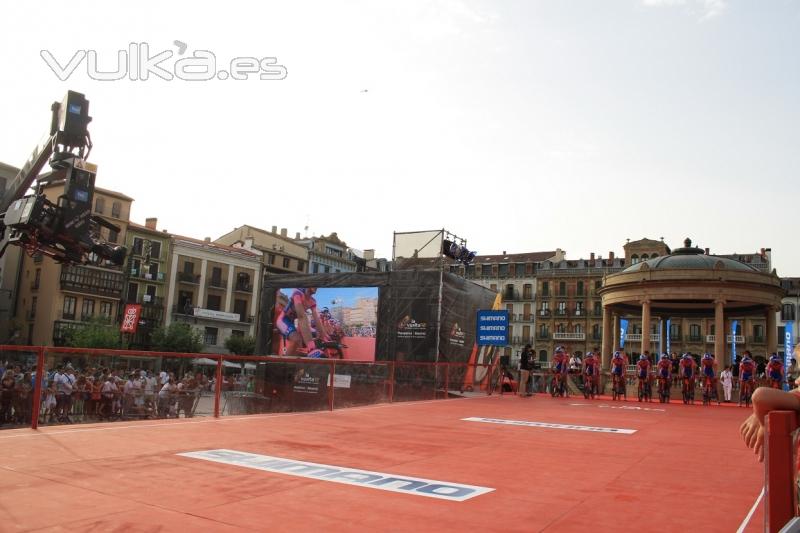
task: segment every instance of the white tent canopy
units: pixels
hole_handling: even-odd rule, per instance
[[[196,358],[192,360],[192,364],[200,366],[217,366],[217,361],[207,358]],[[229,361],[223,361],[223,366],[230,368],[235,368],[240,369],[243,367],[239,364]]]

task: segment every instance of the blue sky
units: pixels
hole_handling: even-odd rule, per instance
[[[444,0],[427,2],[205,2],[154,4],[16,2],[4,5],[0,47],[3,124],[0,161],[19,166],[49,125],[49,104],[70,88],[84,92],[91,102],[93,150],[91,160],[99,165],[97,185],[134,197],[133,221],[158,216],[161,229],[198,238],[215,238],[242,224],[320,235],[335,231],[351,246],[391,256],[392,232],[444,228],[467,239],[470,247],[484,254],[564,249],[570,259],[621,252],[626,239],[664,238],[674,249],[687,237],[716,253],[746,253],[770,246],[779,275],[800,276],[800,253],[794,216],[800,192],[800,1],[610,0],[504,2]],[[65,63],[78,50],[95,50],[101,66],[112,64],[129,43],[147,42],[153,51],[173,50],[175,39],[187,44],[189,52],[211,50],[223,65],[233,56],[273,57],[289,71],[284,80],[138,81],[93,81],[82,63],[65,83],[59,80],[39,56],[43,49]]]
[[[342,288],[320,288],[315,294],[315,298],[319,309],[326,307],[332,309],[335,307],[354,307],[359,298],[375,299],[375,304],[377,307],[378,287],[362,287],[348,288],[344,287]],[[290,297],[294,289],[279,289],[288,297]]]

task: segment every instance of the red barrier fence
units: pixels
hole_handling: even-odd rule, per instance
[[[798,428],[798,414],[794,411],[774,411],[767,414],[765,430],[765,530],[770,533],[779,532],[788,521],[798,514],[797,475],[797,467],[795,456],[797,445],[795,432]]]
[[[44,424],[105,421],[122,419],[212,416],[335,409],[379,403],[452,398],[478,394],[491,394],[496,386],[503,390],[500,370],[497,366],[454,363],[391,362],[360,362],[344,360],[139,351],[25,346],[0,346],[0,367],[16,370],[14,396],[4,403],[0,416],[0,427],[37,427]],[[55,368],[71,366],[76,386],[73,393],[63,393],[57,383]],[[100,393],[100,384],[110,380],[115,383],[113,394]],[[176,389],[165,392],[160,375],[169,374],[166,382],[177,382]]]

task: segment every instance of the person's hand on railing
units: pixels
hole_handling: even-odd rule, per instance
[[[763,462],[764,458],[764,441],[765,429],[755,412],[745,420],[740,427],[740,432],[746,446],[754,450],[754,453],[758,456],[759,462]]]

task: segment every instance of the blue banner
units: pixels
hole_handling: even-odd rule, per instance
[[[666,353],[670,354],[671,352],[670,342],[671,330],[671,319],[667,319],[666,334]]]
[[[620,348],[623,348],[625,343],[625,339],[629,321],[626,319],[620,319]]]
[[[509,316],[508,311],[502,310],[478,310],[477,315],[476,341],[478,346],[507,346],[509,343],[508,335],[509,331]]]
[[[731,334],[732,338],[731,345],[732,361],[732,365],[736,360],[736,333],[738,324],[738,320],[732,320],[732,327]],[[715,354],[715,357],[720,358],[722,354]]]
[[[792,332],[793,322],[788,322],[785,326],[784,351],[785,351],[784,364],[785,372],[789,373],[788,372],[792,358],[793,350],[794,344],[793,346]],[[789,384],[787,382],[784,386],[784,390],[789,390]]]

